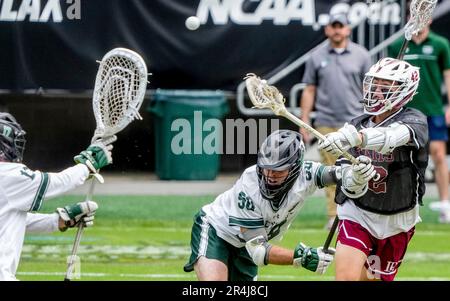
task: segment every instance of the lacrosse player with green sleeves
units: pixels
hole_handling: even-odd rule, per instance
[[[45,214],[29,213],[39,210],[43,200],[60,195],[78,186],[82,185],[91,174],[96,173],[103,167],[112,163],[111,151],[112,147],[111,143],[115,141],[115,137],[111,137],[106,141],[99,140],[74,158],[77,164],[58,173],[49,173],[38,171],[33,171],[28,168],[22,162],[25,145],[25,132],[13,116],[8,113],[0,113],[0,262],[0,280],[17,280],[15,276],[20,259],[25,233],[64,231],[81,223],[85,226],[92,226],[97,205],[95,202],[89,201],[82,202],[57,209],[54,214]]]
[[[195,217],[191,237],[191,257],[183,269],[187,272],[195,270],[198,279],[203,281],[220,280],[256,280],[258,267],[269,264],[288,265],[305,268],[323,275],[333,259],[334,249],[330,248],[326,252],[321,248],[312,248],[300,242],[293,250],[277,246],[273,242],[280,240],[302,208],[306,198],[318,188],[342,182],[342,191],[350,197],[359,197],[367,191],[367,182],[376,174],[369,158],[362,156],[357,158],[358,164],[344,168],[333,166],[325,166],[320,163],[303,160],[305,147],[300,133],[287,130],[280,130],[269,135],[263,143],[258,154],[257,164],[247,168],[232,188],[218,196],[215,201],[202,207]]]

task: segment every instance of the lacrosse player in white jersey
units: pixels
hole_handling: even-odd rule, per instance
[[[272,244],[272,242],[281,239],[302,207],[307,196],[312,194],[316,189],[342,182],[342,190],[350,196],[358,197],[366,193],[368,181],[375,173],[369,158],[362,156],[357,158],[358,164],[344,168],[333,166],[325,166],[319,163],[303,160],[305,149],[301,134],[287,130],[273,132],[263,143],[258,154],[257,164],[246,169],[232,188],[218,196],[215,201],[204,206],[195,217],[191,238],[191,255],[189,261],[184,267],[185,272],[195,271],[198,279],[203,281],[220,280],[242,281],[256,280],[258,266],[263,266],[268,264],[291,265],[323,274],[333,259],[334,249],[330,248],[327,253],[320,248],[311,248],[300,242],[293,251]]]
[[[99,169],[112,162],[111,152],[114,137],[107,143],[100,141],[90,146],[74,158],[77,164],[58,173],[50,173],[29,170],[22,162],[25,143],[25,132],[13,116],[7,113],[0,113],[0,280],[16,280],[15,274],[19,263],[25,232],[45,232],[64,231],[69,227],[74,227],[81,222],[86,226],[92,226],[97,204],[91,201],[87,201],[57,209],[54,214],[45,214],[29,213],[39,210],[43,200],[60,195],[84,183],[91,173],[97,173]]]

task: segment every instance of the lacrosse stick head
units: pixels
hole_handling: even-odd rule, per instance
[[[100,138],[112,136],[126,127],[129,123],[135,119],[143,119],[139,114],[139,109],[143,101],[145,95],[147,83],[147,68],[145,63],[141,56],[135,52],[124,48],[116,48],[108,52],[102,59],[96,77],[93,99],[93,110],[97,126],[94,134],[93,141]]]
[[[275,86],[270,86],[266,80],[262,79],[254,74],[250,73],[244,78],[249,96],[255,108],[265,109],[263,108],[271,109],[276,115],[280,115],[281,112],[286,110],[284,103],[285,99]]]
[[[411,40],[412,36],[416,34],[426,26],[430,21],[432,17],[433,12],[437,2],[437,0],[412,0],[410,4],[410,18],[405,27],[405,37],[407,40]]]

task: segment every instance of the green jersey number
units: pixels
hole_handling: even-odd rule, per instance
[[[244,208],[248,210],[253,211],[255,210],[255,207],[253,202],[244,192],[240,192],[238,196],[238,206],[240,209],[244,209]]]
[[[312,178],[312,162],[306,162],[304,163],[305,169],[306,178],[309,182]]]
[[[25,167],[21,170],[20,171],[21,175],[22,175],[31,179],[32,180],[34,180],[35,176],[35,173],[31,171],[31,170],[26,167]]]

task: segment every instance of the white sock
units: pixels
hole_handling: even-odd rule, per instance
[[[450,211],[450,202],[447,198],[447,200],[441,200],[441,212],[446,213],[449,211]]]

